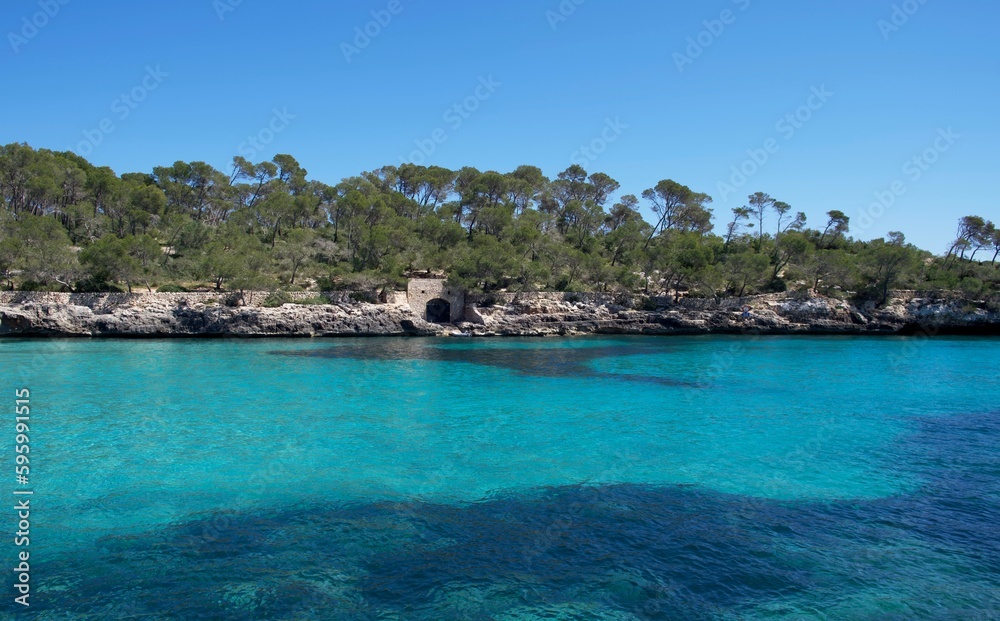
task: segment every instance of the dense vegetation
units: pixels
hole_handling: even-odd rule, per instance
[[[720,222],[721,236],[713,232],[711,197],[666,179],[636,196],[629,194],[610,204],[620,188],[612,177],[573,165],[551,181],[535,166],[522,166],[506,174],[467,167],[457,171],[412,165],[390,166],[345,179],[335,186],[307,179],[307,172],[289,154],[256,164],[237,156],[227,173],[202,162],[180,162],[145,173],[116,174],[107,167],[95,167],[78,155],[11,144],[0,148],[0,274],[7,288],[84,291],[148,289],[180,291],[196,287],[233,290],[382,289],[397,287],[407,273],[420,270],[444,271],[457,284],[476,291],[583,290],[719,296],[797,289],[883,302],[890,288],[947,289],[975,297],[994,295],[1000,288],[1000,233],[992,223],[974,215],[961,220],[957,238],[947,255],[940,258],[906,243],[900,232],[870,242],[849,238],[849,217],[833,210],[817,228],[807,228],[805,215],[761,192]],[[639,214],[643,200],[656,217],[651,224]]]

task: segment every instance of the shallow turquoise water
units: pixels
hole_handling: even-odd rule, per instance
[[[1000,614],[1000,450],[999,340],[705,337],[544,340],[134,341],[0,341],[0,377],[12,407],[15,386],[32,389],[32,490],[33,617],[71,610],[81,618],[577,619],[997,618]],[[13,461],[13,430],[4,459]]]

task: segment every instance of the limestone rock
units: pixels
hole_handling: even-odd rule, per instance
[[[656,312],[635,310],[601,300],[596,294],[585,294],[570,302],[554,294],[520,294],[520,300],[488,307],[465,306],[465,321],[456,325],[462,331],[477,336],[558,336],[592,334],[674,335],[721,334],[882,334],[1000,333],[1000,314],[964,301],[923,298],[896,299],[882,309],[855,307],[844,301],[820,297],[798,298],[789,294],[774,294],[739,300],[682,300],[676,304],[663,303]],[[210,294],[66,294],[6,292],[0,294],[0,336],[97,336],[142,337],[229,336],[238,337],[283,336],[295,337],[449,335],[456,328],[427,323],[404,304],[372,304],[357,302],[346,296],[324,305],[287,304],[278,308],[223,306]],[[752,306],[751,317],[744,318],[740,309],[745,304]]]

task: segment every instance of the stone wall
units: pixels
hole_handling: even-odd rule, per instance
[[[427,320],[427,303],[435,299],[441,299],[446,301],[450,304],[451,322],[463,321],[465,304],[465,292],[455,287],[448,286],[444,279],[411,279],[408,284],[407,295],[407,303],[414,314],[422,319]]]
[[[467,296],[467,302],[479,306],[508,305],[543,301],[560,302],[581,302],[587,304],[609,304],[627,305],[635,296],[629,295],[588,292],[581,293],[565,292],[521,292],[517,293],[500,292],[496,293],[484,293]]]
[[[141,307],[151,304],[186,304],[190,306],[198,304],[215,304],[224,305],[229,297],[240,294],[232,292],[142,293],[61,293],[39,292],[0,291],[0,305],[22,304],[29,303],[39,304],[44,303],[87,307],[93,309],[121,307]],[[320,297],[332,304],[351,304],[356,302],[358,297],[367,298],[371,293],[342,291],[335,292],[289,292],[288,296],[294,300],[305,300]],[[243,299],[245,306],[260,307],[270,292],[245,292]]]
[[[642,296],[628,294],[549,292],[472,294],[466,296],[462,290],[446,286],[443,279],[412,279],[406,292],[389,292],[385,297],[385,303],[392,305],[408,305],[417,316],[426,319],[426,303],[438,297],[451,303],[452,322],[464,320],[466,302],[471,307],[507,306],[544,301],[598,305],[633,307],[643,300]],[[92,309],[111,308],[122,306],[142,307],[151,304],[223,304],[234,292],[144,293],[65,293],[0,291],[0,305],[43,303],[88,307]],[[672,297],[651,297],[650,302],[658,308],[681,308],[689,310],[737,309],[744,304],[762,304],[775,303],[796,296],[788,293],[777,293],[719,300],[709,298],[683,298],[675,304]],[[368,300],[371,294],[367,292],[338,291],[334,292],[289,292],[288,296],[294,300],[324,298],[332,304],[350,304]],[[890,298],[900,303],[906,304],[916,299],[935,299],[948,298],[939,292],[921,291],[891,291]],[[245,306],[260,307],[270,292],[247,292],[244,297]]]
[[[658,308],[679,308],[695,310],[702,310],[714,308],[740,308],[743,304],[764,303],[786,299],[792,294],[780,293],[759,295],[742,298],[727,298],[720,301],[713,298],[691,298],[683,297],[676,303],[673,296],[660,297],[626,293],[572,292],[523,292],[521,293],[495,293],[468,295],[468,302],[482,307],[527,304],[542,302],[578,303],[589,305],[619,306],[629,308],[648,305]]]
[[[407,293],[404,291],[389,291],[384,294],[384,303],[392,305],[408,306],[408,302]]]
[[[630,308],[647,307],[663,309],[673,308],[697,311],[715,309],[736,310],[747,304],[752,306],[774,304],[791,299],[807,299],[814,296],[792,292],[773,293],[720,299],[708,298],[682,297],[676,303],[673,296],[644,296],[640,294],[624,293],[574,292],[521,292],[517,293],[500,292],[492,293],[468,294],[467,301],[470,306],[486,307],[531,304],[540,302],[580,303],[588,305],[620,306]],[[917,299],[942,299],[942,292],[893,290],[889,292],[890,300],[905,304]]]

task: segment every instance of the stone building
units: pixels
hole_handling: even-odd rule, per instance
[[[423,278],[409,279],[407,290],[407,302],[412,311],[417,315],[432,323],[453,323],[464,320],[465,292],[457,288],[447,286],[445,279]]]

